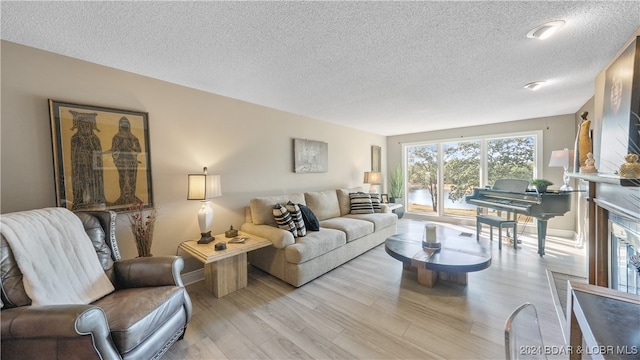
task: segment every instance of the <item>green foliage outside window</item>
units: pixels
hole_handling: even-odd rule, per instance
[[[497,179],[532,179],[534,172],[535,137],[531,136],[511,137],[486,139],[487,173],[487,185],[493,184]],[[448,189],[448,198],[453,201],[459,201],[473,192],[473,188],[481,186],[480,182],[481,166],[481,140],[442,144],[443,154],[444,184]],[[437,211],[438,197],[438,144],[407,146],[407,169],[409,189],[424,189],[428,190],[431,200],[433,211]]]

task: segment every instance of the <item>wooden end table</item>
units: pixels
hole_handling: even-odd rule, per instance
[[[243,237],[248,239],[243,243],[235,244],[227,242],[232,238],[226,238],[224,234],[215,235],[215,240],[207,244],[198,244],[196,240],[192,240],[186,241],[180,244],[179,248],[185,251],[204,264],[204,277],[205,285],[217,299],[230,293],[247,286],[248,278],[247,270],[248,266],[247,259],[247,252],[272,245],[271,241],[248,233],[239,232],[237,237]],[[216,243],[220,243],[225,241],[227,249],[216,251],[214,247]]]

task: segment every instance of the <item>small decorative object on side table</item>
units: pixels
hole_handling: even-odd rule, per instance
[[[234,229],[233,226],[230,226],[230,229],[225,232],[225,237],[228,238],[233,238],[238,236],[238,230]]]

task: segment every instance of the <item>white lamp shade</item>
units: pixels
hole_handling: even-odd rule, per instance
[[[569,150],[565,148],[566,149],[552,151],[552,152],[548,166],[551,167],[561,167],[567,169],[569,166],[573,157],[573,150]]]
[[[204,200],[221,196],[221,192],[220,175],[193,174],[188,174],[188,193],[187,200]]]
[[[367,183],[373,185],[378,185],[382,184],[382,180],[381,173],[379,172],[365,172],[364,175],[364,179],[363,183]]]

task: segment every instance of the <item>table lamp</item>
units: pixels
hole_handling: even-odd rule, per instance
[[[381,173],[379,172],[365,172],[364,175],[364,179],[363,183],[367,183],[371,185],[369,192],[375,192],[371,190],[373,190],[373,186],[377,185],[381,185],[382,183]]]
[[[214,240],[215,238],[211,236],[211,228],[213,221],[214,212],[210,205],[209,199],[223,195],[221,194],[220,175],[207,175],[207,167],[203,167],[203,174],[188,174],[188,200],[200,200],[202,205],[198,213],[198,222],[200,229],[201,237],[198,241],[199,244],[206,244]]]
[[[564,169],[563,180],[564,184],[560,188],[561,191],[571,191],[573,190],[569,183],[569,178],[568,171],[569,165],[573,156],[573,150],[568,150],[566,147],[565,149],[552,151],[551,157],[548,166],[551,167],[561,167]]]

